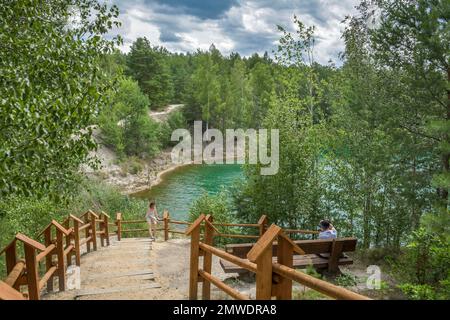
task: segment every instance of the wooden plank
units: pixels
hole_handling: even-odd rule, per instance
[[[68,230],[61,225],[55,220],[52,220],[51,224],[55,226],[57,230],[61,231],[65,236],[67,236],[72,232]]]
[[[129,260],[131,259],[125,259],[127,260],[123,262],[123,264],[128,265],[151,265],[152,261],[153,260],[146,258],[142,258],[144,259],[135,259]],[[113,265],[113,261],[98,261],[93,264],[94,267],[102,267],[102,266],[106,267],[111,266]]]
[[[109,220],[110,216],[105,212],[103,211],[102,210],[100,215],[102,216],[106,216]]]
[[[341,256],[343,247],[343,242],[334,240],[332,244],[331,254],[330,255],[328,267],[328,271],[331,272],[336,272],[340,269],[338,268],[339,262],[339,257]]]
[[[329,260],[324,258],[319,257],[315,255],[305,255],[301,256],[295,255],[293,257],[293,268],[300,269],[305,268],[309,266],[312,266],[320,268],[324,268],[328,266]],[[225,273],[244,273],[249,271],[243,268],[232,262],[220,258],[220,264]],[[353,264],[353,260],[350,258],[340,258],[338,262],[339,265],[349,265]],[[277,263],[277,257],[272,258],[273,263]],[[249,262],[246,259],[238,258],[243,260],[245,262]]]
[[[259,237],[260,236],[252,235],[234,234],[233,234],[216,233],[215,232],[214,237],[218,237],[235,238],[241,238],[258,239]]]
[[[91,295],[97,295],[115,293],[119,293],[123,292],[134,291],[150,289],[161,288],[160,284],[154,283],[156,284],[150,284],[134,286],[124,287],[111,288],[99,289],[95,289],[87,290],[89,289],[79,291],[74,295],[77,297],[79,297]]]
[[[44,245],[24,235],[20,233],[19,233],[14,237],[18,240],[19,240],[25,244],[26,244],[40,251],[44,251],[46,248]]]
[[[154,274],[153,271],[146,270],[143,270],[139,271],[121,273],[109,273],[105,272],[100,274],[96,274],[88,277],[87,280],[92,280],[101,279],[112,278],[131,277],[137,276],[152,275]]]
[[[99,214],[98,216],[94,211],[90,210],[88,210],[88,213],[93,216],[94,216],[95,219],[98,219],[99,218]]]
[[[334,239],[320,239],[318,240],[295,240],[294,243],[300,247],[306,254],[317,254],[331,252],[332,244]],[[227,252],[231,252],[233,254],[242,258],[246,258],[248,253],[254,245],[254,243],[243,243],[241,244],[229,244],[225,246]],[[357,238],[339,238],[335,240],[343,243],[342,252],[351,252],[355,251],[357,242]],[[277,256],[277,243],[276,240],[273,244],[273,256]]]
[[[57,261],[57,271],[58,277],[59,291],[65,291],[66,280],[65,265],[64,240],[64,236],[63,238],[64,233],[60,230],[59,229],[56,231],[57,239],[56,249]]]
[[[250,261],[255,262],[262,253],[266,251],[267,248],[272,247],[273,243],[273,242],[281,231],[282,229],[274,224],[273,223],[254,245],[249,252],[248,251],[247,257]]]
[[[204,214],[200,214],[198,218],[189,226],[185,232],[186,235],[190,235],[192,231],[200,225],[203,221],[205,217],[205,215]]]
[[[301,255],[305,255],[305,251],[299,247],[296,243],[282,232],[278,235],[282,238],[279,240],[279,244],[281,242],[285,242],[289,243],[292,248],[293,251]],[[282,247],[285,249],[286,249],[286,247]],[[279,254],[278,256],[280,256]]]
[[[232,297],[239,300],[249,300],[251,299],[247,296],[242,294],[238,291],[222,282],[221,280],[213,276],[209,273],[204,271],[205,270],[199,270],[199,275],[204,279],[203,284],[203,285],[206,283],[210,284],[211,283]]]
[[[265,250],[261,252],[256,252],[258,255],[255,254],[256,258],[257,269],[256,278],[256,300],[270,300],[272,296],[272,254],[270,246],[265,246]],[[268,234],[272,237],[276,229],[270,230],[270,228],[264,233],[263,237]]]
[[[44,275],[40,280],[39,283],[39,290],[43,290],[42,289],[49,280],[50,279],[52,278],[54,273],[57,271],[57,267],[56,266],[52,266]]]
[[[13,246],[15,247],[16,243],[16,239],[13,239],[11,242],[0,251],[0,255],[7,251],[9,249]]]
[[[365,296],[356,293],[346,289],[316,278],[295,270],[276,263],[272,265],[274,271],[282,276],[287,277],[295,281],[319,292],[325,295],[336,299],[347,300],[372,300]]]
[[[191,235],[190,252],[190,264],[189,271],[190,269],[189,284],[189,300],[197,300],[198,296],[198,279],[199,259],[199,255],[200,247],[199,249],[200,235],[200,224],[203,220],[205,218],[203,214],[201,214],[190,228],[186,231],[186,235]]]
[[[0,281],[0,300],[26,300],[24,297],[20,292],[9,286],[5,283],[2,281]]]
[[[56,247],[54,244],[50,244],[50,245],[46,247],[46,249],[37,255],[36,258],[37,262],[39,262],[43,259],[48,255],[53,252]]]
[[[213,246],[213,242],[214,236],[213,238],[215,228],[212,223],[213,219],[211,215],[208,214],[205,218],[205,230],[204,243],[208,245]],[[211,274],[212,262],[212,253],[208,251],[205,251],[203,261],[203,269],[206,274]],[[202,285],[202,300],[210,300],[210,281],[204,281]]]
[[[16,264],[12,270],[8,275],[4,282],[8,285],[12,287],[16,284],[16,282],[23,273],[23,272],[25,268],[25,262],[22,260]]]
[[[287,237],[281,232],[278,243],[278,254],[277,259],[279,263],[287,267],[292,268],[293,264],[293,250],[296,245],[292,241],[289,237]],[[273,286],[273,290],[272,295],[276,296],[278,300],[292,300],[292,280],[288,278],[282,277],[279,282]]]
[[[83,224],[83,221],[74,215],[70,214],[69,215],[69,216],[72,220],[77,221],[81,224]]]
[[[224,251],[202,243],[200,243],[200,248],[204,250],[204,251],[208,251],[223,259],[220,261],[224,261],[234,266],[238,266],[242,269],[246,271],[256,272],[257,271],[256,264],[248,261],[247,259],[243,259],[230,254]]]
[[[32,300],[40,300],[40,294],[38,276],[38,267],[36,261],[36,250],[34,246],[30,245],[26,242],[24,242],[25,259],[26,263],[28,291],[29,299]]]

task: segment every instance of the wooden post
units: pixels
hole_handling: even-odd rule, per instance
[[[73,249],[67,253],[66,260],[67,266],[72,265],[72,261]],[[73,232],[72,230],[70,234],[66,236],[66,247],[70,246],[72,243]]]
[[[101,232],[100,235],[100,244],[102,248],[103,246],[104,248],[105,244],[104,230],[105,230],[103,219],[102,221],[99,221],[99,231]]]
[[[25,261],[26,265],[26,270],[28,290],[28,295],[30,300],[40,300],[40,295],[38,275],[38,269],[36,259],[36,249],[32,246],[24,242]]]
[[[5,250],[6,266],[6,270],[8,275],[13,269],[18,262],[17,255],[16,244],[16,240],[14,239]],[[20,286],[17,284],[13,287],[18,290]]]
[[[163,213],[164,229],[164,240],[167,241],[169,237],[168,238],[169,232],[169,213],[166,209]]]
[[[265,233],[267,224],[268,223],[268,219],[266,215],[262,215],[259,220],[258,222],[259,226],[259,235],[260,237]]]
[[[28,287],[28,295],[30,300],[39,300],[40,298],[39,282],[38,269],[38,264],[36,258],[36,250],[44,251],[47,248],[42,244],[20,233],[15,236],[15,239],[21,241],[24,245],[25,258],[26,272],[26,279]]]
[[[74,232],[73,232],[75,251],[75,255],[76,265],[79,266],[81,265],[81,257],[80,238],[80,232],[79,234],[80,223],[82,223],[82,221],[76,217],[72,215],[69,216],[73,219],[74,225]]]
[[[278,263],[290,268],[292,268],[293,264],[293,247],[290,241],[288,241],[285,237],[279,236],[278,241],[277,253]],[[274,290],[273,294],[276,296],[277,300],[292,300],[292,280],[285,277],[280,276],[279,281],[275,286],[274,284]]]
[[[44,232],[44,236],[45,246],[47,247],[51,245],[52,244],[51,227],[49,226]],[[53,261],[52,260],[53,254],[49,253],[46,257],[45,263],[46,271],[47,273],[53,265]],[[54,290],[53,285],[53,279],[54,279],[53,275],[48,279],[47,284],[47,290],[48,292],[52,292]]]
[[[204,222],[208,221],[209,223],[205,223],[205,227],[204,243],[213,247],[214,230],[211,224],[213,222],[213,218],[211,215],[207,215]],[[203,270],[211,275],[212,261],[212,254],[205,251],[203,259]],[[202,300],[210,300],[211,284],[210,282],[203,279],[202,290]]]
[[[60,229],[56,229],[56,249],[58,265],[57,266],[58,277],[59,281],[58,280],[59,286],[59,291],[64,291],[65,289],[65,265],[64,248],[63,233]]]
[[[201,223],[205,217],[202,213],[185,232],[186,235],[191,235],[190,260],[190,268],[189,291],[189,300],[198,300],[198,275],[199,255],[200,247],[199,249],[200,235],[200,231]]]
[[[104,231],[104,236],[106,240],[106,245],[108,246],[110,245],[109,234],[109,216],[105,213],[103,211],[103,215]]]
[[[91,241],[87,241],[86,244],[86,249],[88,253],[91,251]],[[90,235],[90,231],[91,227],[87,227],[85,230],[85,238],[88,238]],[[88,214],[84,216],[84,224],[90,223],[89,219]]]
[[[273,224],[272,224],[247,254],[247,258],[252,262],[257,263],[256,284],[256,300],[270,300],[272,296],[272,264],[273,242],[281,231],[281,228]]]
[[[328,261],[328,272],[333,273],[339,272],[339,268],[338,264],[339,258],[342,252],[343,246],[343,242],[341,241],[336,241],[336,239],[333,239],[332,247],[330,257]]]
[[[121,224],[121,219],[122,215],[120,212],[116,214],[116,218],[117,232],[117,237],[118,241],[121,241],[121,229],[122,231]]]
[[[93,250],[96,251],[97,249],[97,243],[96,226],[96,220],[97,216],[92,212],[89,213],[89,214],[91,226],[91,232],[92,238]]]

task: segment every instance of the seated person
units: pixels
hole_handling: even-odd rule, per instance
[[[319,224],[319,229],[320,233],[319,234],[318,239],[333,239],[337,238],[337,232],[336,230],[331,223],[327,220],[321,220]]]

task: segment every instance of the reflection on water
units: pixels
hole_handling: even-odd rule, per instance
[[[168,209],[172,218],[180,220],[186,220],[188,215],[188,211],[193,201],[203,194],[205,191],[211,194],[216,194],[222,187],[226,188],[232,185],[235,180],[243,178],[242,169],[241,165],[233,164],[227,165],[192,165],[181,167],[168,173],[162,177],[163,181],[152,189],[135,194],[134,196],[145,199],[156,200],[158,210],[161,215],[164,209]]]

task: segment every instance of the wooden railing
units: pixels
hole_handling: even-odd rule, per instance
[[[213,237],[238,238],[245,239],[258,239],[263,235],[267,228],[268,224],[268,219],[266,215],[262,215],[257,223],[213,223],[214,227],[215,225]],[[162,220],[162,227],[156,228],[157,231],[163,231],[165,241],[169,240],[169,233],[185,235],[186,230],[192,224],[191,222],[172,219],[168,211],[164,209]],[[146,223],[146,219],[124,220],[122,213],[117,213],[115,223],[109,223],[117,227],[115,232],[119,241],[126,235],[130,233],[148,232],[148,227],[144,228],[123,228],[126,226]],[[217,228],[220,227],[231,227],[254,228],[258,230],[257,235],[232,233],[226,233],[220,232]],[[309,234],[316,235],[318,231],[288,229],[288,233],[294,233]],[[184,225],[188,227],[184,230],[179,228],[172,228],[172,224],[177,226]],[[203,222],[201,226],[203,229]]]
[[[80,267],[81,261],[81,247],[86,244],[86,251],[91,252],[91,244],[93,250],[97,250],[97,236],[99,236],[102,246],[109,245],[109,231],[108,222],[109,216],[103,212],[98,215],[90,210],[78,217],[70,214],[61,224],[54,220],[38,234],[37,239],[42,239],[42,243],[19,233],[15,237],[12,242],[3,249],[0,254],[5,254],[7,275],[4,281],[0,281],[0,300],[7,299],[21,299],[39,300],[42,289],[46,286],[48,292],[53,291],[53,278],[58,277],[59,291],[64,291],[66,287],[66,268],[73,263],[72,258],[75,257],[75,264]],[[19,243],[23,244],[24,259],[18,259]],[[39,266],[43,262],[45,271],[41,276]],[[22,294],[20,289],[26,286],[27,292]]]
[[[213,246],[213,235],[215,231],[211,216],[200,215],[196,221],[187,229],[186,234],[191,236],[190,263],[189,299],[194,300],[198,299],[198,282],[203,282],[202,289],[202,299],[210,299],[210,287],[211,283],[235,299],[246,300],[250,298],[215,277],[211,273],[212,255],[222,258],[256,274],[256,300],[267,300],[273,298],[287,300],[292,299],[292,282],[294,281],[306,286],[334,299],[357,300],[369,300],[369,298],[346,289],[308,275],[292,268],[294,253],[302,255],[306,253],[291,240],[281,228],[273,224],[266,231],[255,244],[247,255],[247,259],[243,259],[230,254]],[[278,240],[277,263],[272,262],[273,244],[274,240]],[[202,242],[200,239],[202,222],[205,226],[205,233]],[[203,256],[203,267],[199,269],[199,256]]]

